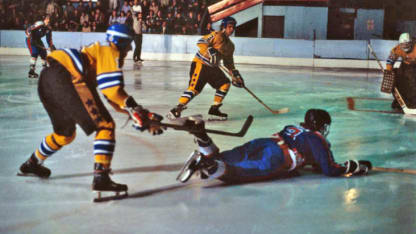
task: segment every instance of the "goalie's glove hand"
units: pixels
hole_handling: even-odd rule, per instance
[[[163,132],[166,128],[161,127],[158,123],[160,123],[163,119],[164,118],[160,115],[149,111],[136,103],[134,99],[131,96],[127,98],[126,102],[125,109],[129,114],[130,118],[134,121],[132,126],[136,129],[142,131],[146,130],[153,135],[158,135],[163,133]]]
[[[245,86],[244,81],[241,75],[237,69],[233,69],[235,70],[232,70],[233,77],[232,78],[232,84],[237,87],[240,88],[241,88]]]
[[[346,172],[344,173],[348,174],[350,173],[354,175],[365,175],[372,169],[372,165],[370,161],[362,160],[356,161],[358,160],[349,160],[345,162],[344,165],[346,168]]]
[[[218,56],[218,51],[215,49],[211,47],[208,47],[208,52],[210,65],[211,64],[215,66],[218,66],[218,60],[219,60],[218,58],[219,54]]]

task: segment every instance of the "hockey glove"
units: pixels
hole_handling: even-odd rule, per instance
[[[233,77],[232,78],[232,84],[236,87],[241,88],[245,86],[244,83],[244,81],[242,77],[237,69],[233,69],[235,70],[232,70]]]
[[[345,162],[344,165],[346,168],[346,172],[344,173],[348,174],[350,173],[354,175],[365,175],[369,172],[368,171],[372,169],[372,165],[370,161],[362,160],[359,161],[355,160],[349,160]]]
[[[211,64],[215,66],[218,66],[218,51],[215,49],[211,47],[208,47],[208,52],[210,65]]]
[[[134,99],[131,96],[126,99],[126,104],[124,109],[128,112],[130,117],[133,121],[133,125],[132,126],[136,129],[142,131],[147,130],[153,135],[158,135],[163,133],[164,128],[163,128],[159,125],[156,123],[160,123],[163,119],[164,118],[160,115],[155,113],[150,112],[146,109],[136,103]]]
[[[387,93],[391,93],[394,86],[395,80],[395,72],[393,71],[388,70],[384,70],[383,78],[381,86],[381,91]]]

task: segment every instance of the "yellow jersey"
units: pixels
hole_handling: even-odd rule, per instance
[[[220,55],[218,61],[223,60],[225,66],[229,69],[233,70],[235,69],[233,57],[234,52],[235,48],[233,43],[230,39],[224,32],[220,31],[214,31],[204,36],[198,40],[197,45],[199,47],[199,51],[196,54],[193,61],[197,62],[201,62],[207,65],[212,66],[209,61],[210,57],[208,53],[208,47],[212,47],[218,51]]]
[[[125,106],[125,101],[128,97],[128,96],[124,89],[124,80],[123,73],[119,67],[118,64],[120,53],[114,45],[110,44],[101,44],[98,42],[85,47],[80,51],[73,49],[62,49],[51,52],[47,57],[54,59],[67,69],[72,76],[72,81],[74,84],[81,83],[95,84],[108,100],[116,104],[122,108]]]

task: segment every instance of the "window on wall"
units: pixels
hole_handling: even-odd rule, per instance
[[[258,23],[258,18],[256,18],[254,19],[249,21],[243,24],[239,25],[238,26],[235,31],[235,36],[242,37],[257,37]]]
[[[354,39],[354,28],[356,13],[355,11],[352,12],[344,11],[340,8],[329,8],[328,15],[328,19],[327,38],[330,39],[334,39],[345,40]]]
[[[284,38],[284,25],[285,17],[283,16],[263,16],[263,28],[262,37],[267,38]]]

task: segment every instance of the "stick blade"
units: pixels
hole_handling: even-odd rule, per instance
[[[282,108],[277,110],[272,110],[272,113],[275,114],[281,114],[288,113],[289,112],[289,108],[285,107],[286,108]]]

